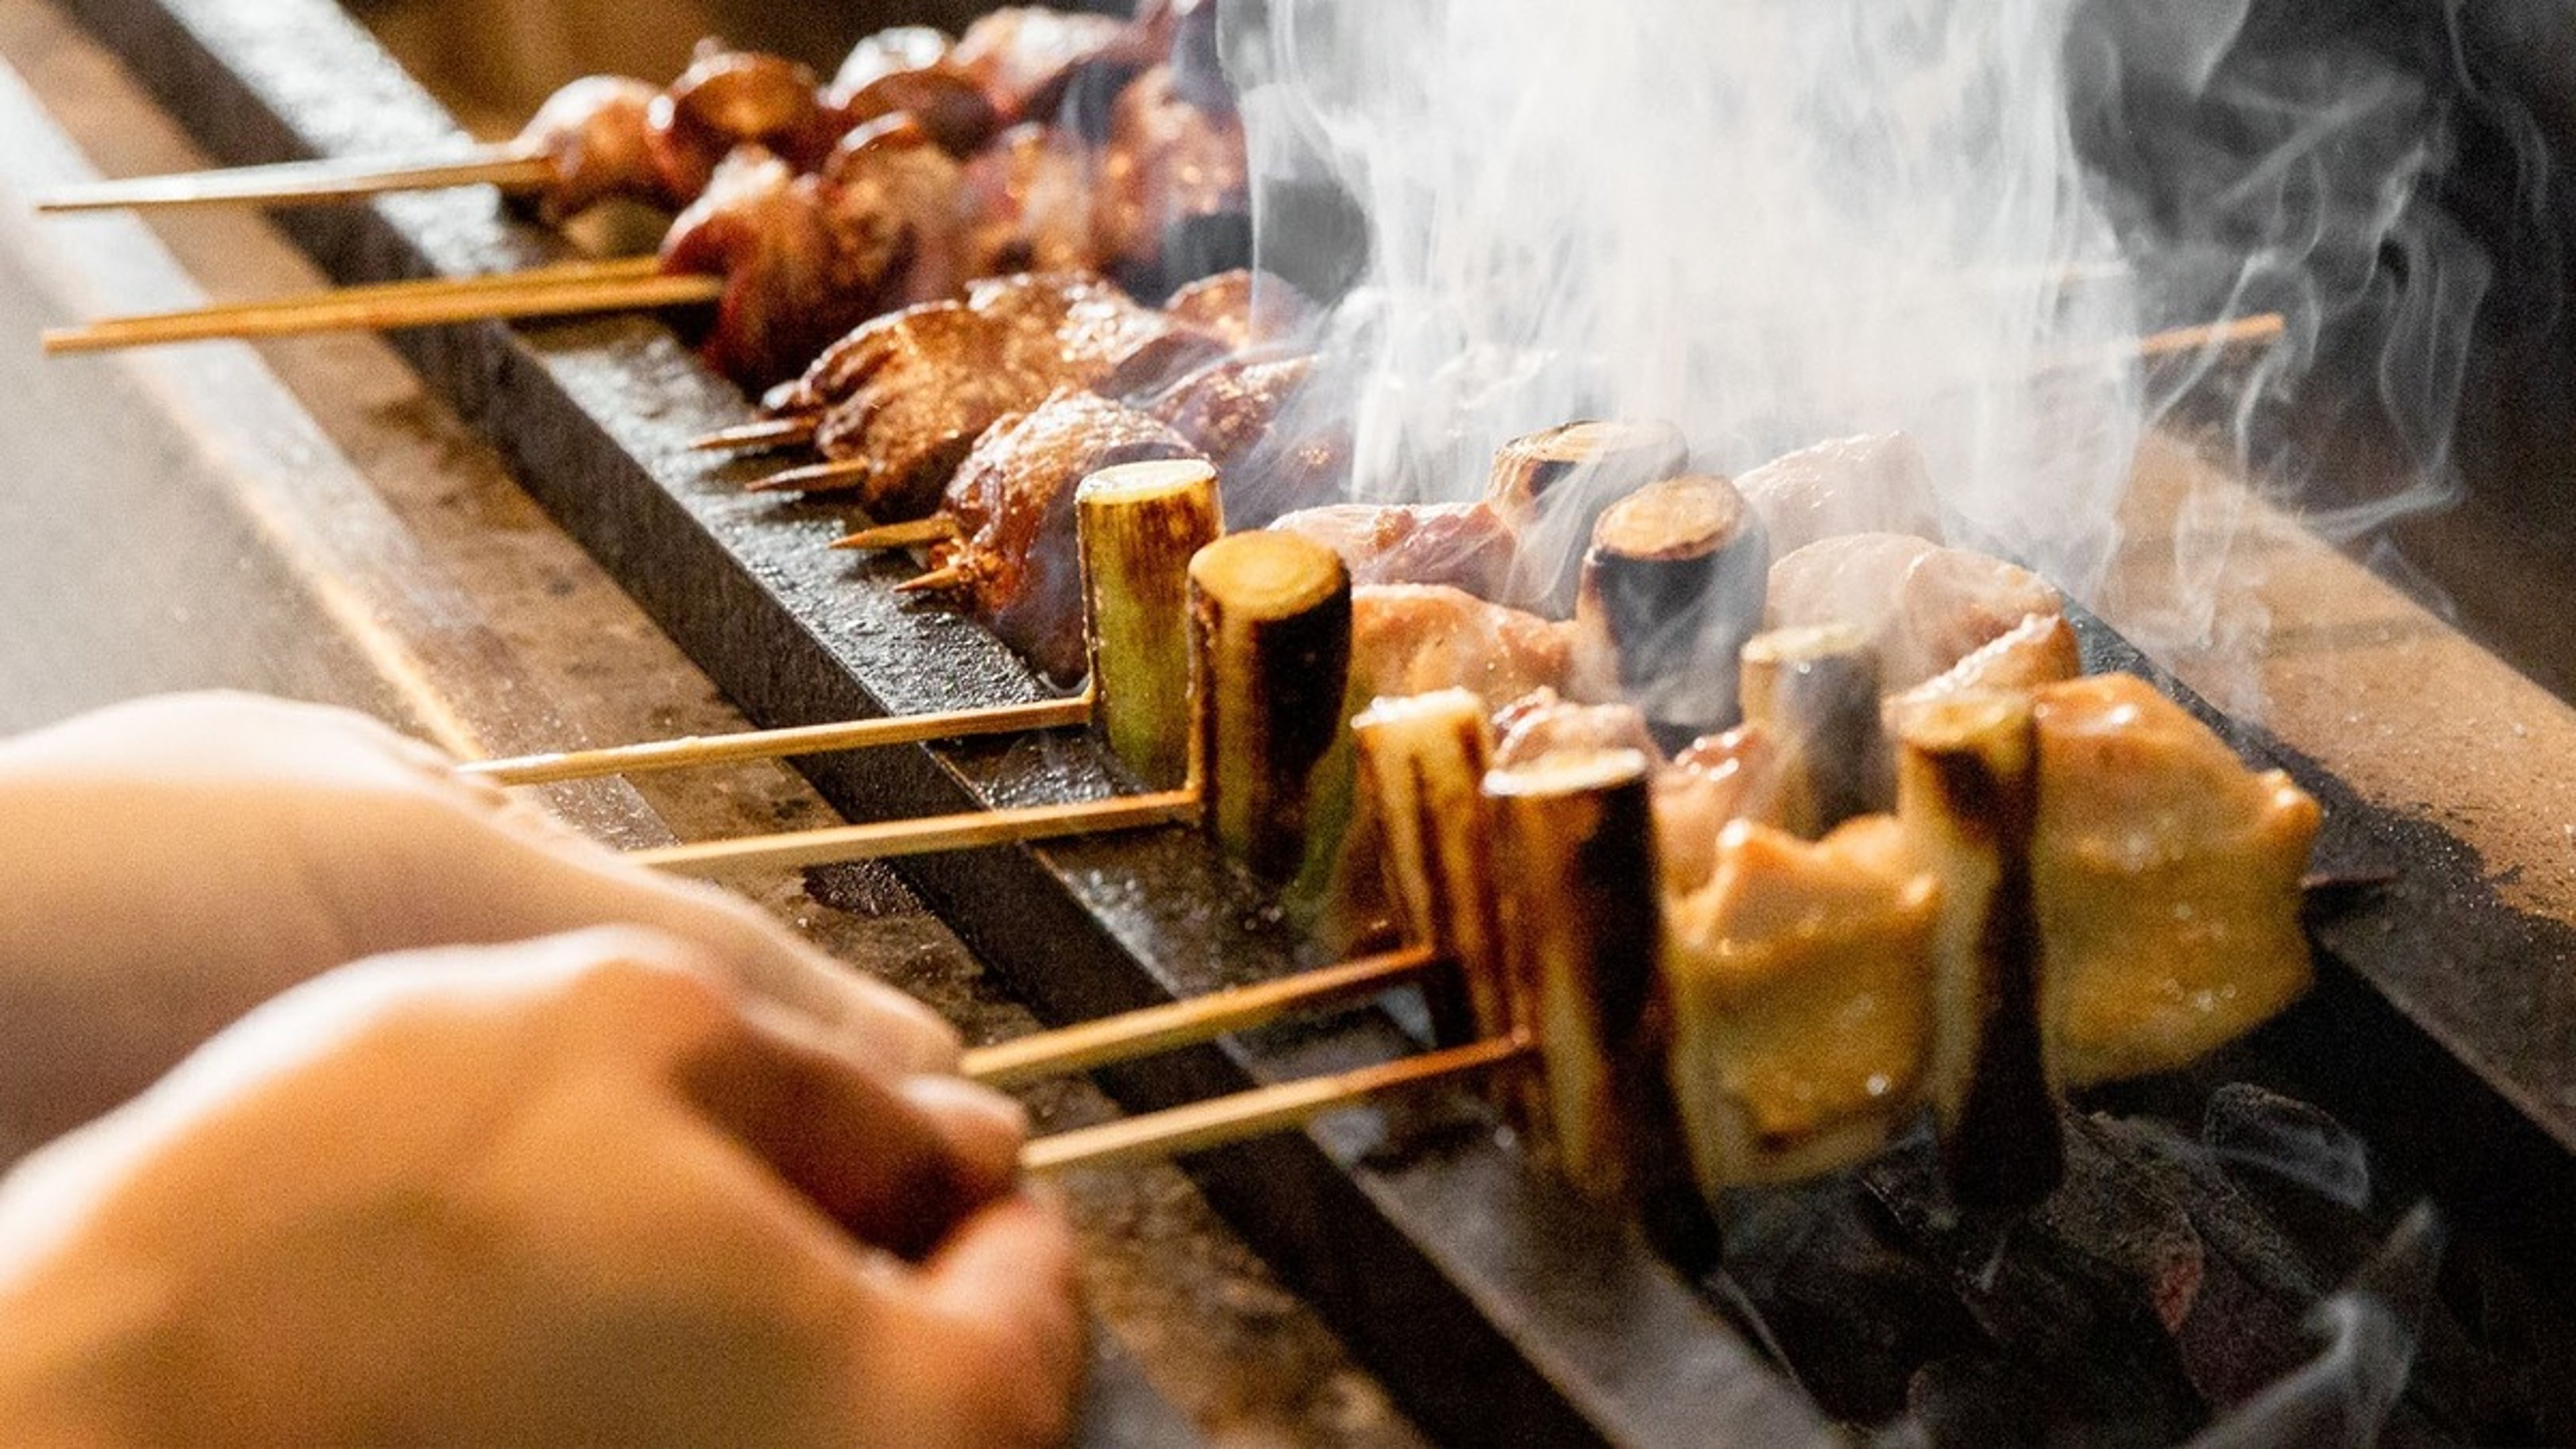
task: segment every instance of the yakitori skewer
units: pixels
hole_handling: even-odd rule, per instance
[[[558,317],[708,304],[720,299],[728,283],[720,276],[642,271],[632,261],[622,261],[566,264],[536,273],[394,283],[280,299],[128,316],[44,331],[41,344],[47,353],[71,353],[190,341],[284,337],[334,330],[397,330],[472,321]]]
[[[1537,1049],[1528,1039],[1514,1037],[1450,1048],[1382,1064],[1258,1089],[1142,1116],[1039,1138],[1024,1147],[1019,1164],[1025,1172],[1037,1173],[1165,1158],[1269,1134],[1392,1091],[1435,1084],[1489,1071],[1531,1057]]]
[[[508,190],[537,189],[555,180],[556,166],[547,157],[518,143],[471,146],[445,158],[412,162],[325,160],[290,162],[197,172],[101,181],[77,185],[39,197],[34,204],[39,212],[62,213],[118,209],[157,209],[249,205],[288,207],[332,203],[392,192],[489,184]]]
[[[1178,460],[1119,465],[1091,475],[1075,490],[1091,680],[1081,695],[1066,699],[650,742],[468,763],[461,770],[506,785],[521,786],[994,734],[1097,725],[1113,750],[1147,785],[1179,785],[1187,763],[1188,666],[1169,645],[1185,631],[1189,560],[1223,532],[1215,473],[1205,462]]]
[[[847,826],[646,850],[635,855],[642,863],[683,873],[710,875],[1055,839],[1199,821],[1227,854],[1265,877],[1293,871],[1306,850],[1311,785],[1345,720],[1351,609],[1349,576],[1331,550],[1295,535],[1256,531],[1231,535],[1199,549],[1189,564],[1186,782],[1178,789],[1080,802]],[[1137,700],[1170,699],[1166,690]]]
[[[963,1076],[992,1085],[1007,1085],[1080,1071],[1194,1044],[1273,1022],[1293,1013],[1329,1003],[1361,999],[1422,977],[1443,958],[1430,948],[1418,947],[1365,957],[1271,981],[1231,988],[1163,1006],[1146,1008],[968,1051],[958,1067]]]

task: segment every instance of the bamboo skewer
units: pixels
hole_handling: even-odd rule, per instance
[[[649,278],[661,275],[659,258],[648,256],[577,260],[544,265],[520,271],[452,277],[436,276],[340,287],[311,295],[311,300],[350,305],[379,302],[398,305],[417,298],[484,295],[514,289]],[[187,316],[204,318],[258,316],[278,308],[280,298],[211,303],[188,311]]]
[[[959,526],[954,519],[943,514],[925,518],[878,525],[848,534],[828,545],[835,550],[891,550],[915,547],[955,540],[961,536]]]
[[[802,444],[811,440],[819,427],[819,417],[802,415],[766,419],[716,431],[691,439],[687,446],[694,451],[745,451]]]
[[[1176,1003],[1126,1013],[967,1052],[960,1063],[960,1075],[989,1085],[1006,1086],[1162,1052],[1265,1024],[1305,1008],[1372,995],[1422,974],[1441,958],[1426,947],[1362,958],[1277,980],[1222,991]]]
[[[69,187],[36,199],[35,210],[48,214],[110,209],[168,209],[210,205],[297,206],[340,201],[389,192],[491,184],[510,191],[543,187],[556,177],[553,161],[506,143],[470,148],[447,160],[388,166],[379,161],[315,160],[93,182]]]
[[[1262,1088],[1129,1119],[1040,1138],[1022,1149],[1021,1168],[1031,1174],[1168,1158],[1282,1130],[1386,1092],[1425,1085],[1499,1067],[1525,1058],[1534,1050],[1528,1039],[1516,1036],[1481,1042],[1369,1067]]]
[[[2282,314],[2266,312],[2220,322],[2166,329],[2140,339],[2135,348],[2140,359],[2151,360],[2216,347],[2247,345],[2274,340],[2286,331],[2286,320]]]
[[[856,482],[874,472],[874,462],[863,458],[828,461],[786,470],[750,482],[746,487],[753,492],[790,491],[821,491],[856,486]]]
[[[744,872],[953,851],[1185,823],[1198,817],[1200,796],[1195,788],[1187,788],[1067,803],[881,822],[648,849],[628,853],[635,862],[686,876],[717,877]]]
[[[528,283],[506,278],[480,279],[480,286],[441,279],[417,284],[418,290],[400,290],[406,284],[389,284],[353,299],[330,293],[259,303],[112,318],[72,328],[48,329],[41,337],[47,353],[79,352],[186,341],[288,336],[335,330],[388,330],[474,321],[577,315],[706,303],[719,299],[726,284],[722,277],[699,275],[609,276]]]
[[[612,747],[471,762],[458,771],[506,786],[527,786],[609,776],[1004,733],[1083,726],[1089,722],[1095,704],[1089,692],[1069,699],[710,736],[697,736]]]

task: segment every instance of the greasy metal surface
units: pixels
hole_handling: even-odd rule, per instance
[[[1790,1444],[1822,1433],[1803,1407],[1663,1262],[1497,1141],[1482,1117],[1454,1102],[1440,1123],[1394,1144],[1385,1115],[1358,1111],[1301,1134],[1207,1155],[1193,1169],[1208,1196],[1337,1326],[1426,1428],[1454,1441],[1706,1443],[1714,1432]],[[678,449],[690,434],[744,417],[745,404],[654,324],[612,319],[514,332],[487,326],[414,337],[404,348],[430,381],[509,455],[530,490],[753,718],[772,725],[1030,698],[1038,686],[976,625],[896,604],[881,573],[820,549],[845,520],[828,509],[743,496],[736,477]],[[906,875],[1041,1014],[1068,1020],[1279,972],[1301,958],[1296,935],[1183,834],[1029,851],[993,851],[919,862]],[[97,0],[72,7],[227,160],[421,148],[453,134],[441,114],[329,5],[269,0]],[[1088,740],[1060,739],[818,762],[811,775],[855,818],[1038,800],[1113,787],[1112,770]],[[547,239],[500,221],[485,193],[395,199],[368,211],[298,215],[296,236],[341,278],[507,268],[544,254]],[[1388,1056],[1411,1044],[1373,1012],[1129,1068],[1107,1083],[1131,1107],[1151,1106]]]

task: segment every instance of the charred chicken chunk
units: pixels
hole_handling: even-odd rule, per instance
[[[671,194],[658,167],[649,135],[648,113],[659,92],[645,82],[621,76],[591,76],[575,80],[549,96],[522,131],[519,144],[546,157],[555,174],[536,200],[538,215],[554,226],[611,197],[625,197],[674,208],[688,199]]]
[[[946,493],[947,510],[965,536],[935,561],[961,575],[958,587],[1002,639],[1049,676],[1068,682],[1084,669],[1084,622],[1075,531],[1074,490],[1086,476],[1117,464],[1196,456],[1186,441],[1146,414],[1086,391],[1061,388],[1031,411],[1005,417],[984,433],[959,468]]]
[[[1117,96],[1109,137],[1099,159],[1093,233],[1105,264],[1152,273],[1165,262],[1165,238],[1199,219],[1244,215],[1249,210],[1249,181],[1242,122],[1229,110],[1194,105],[1176,90],[1170,65],[1157,65],[1140,75]],[[1186,274],[1197,275],[1191,258],[1172,258]]]
[[[817,397],[829,403],[815,440],[826,456],[870,464],[856,484],[869,511],[880,519],[915,518],[935,507],[941,489],[979,435],[1006,413],[1032,409],[1058,389],[1109,385],[1122,370],[1160,368],[1164,356],[1204,342],[1095,278],[1058,276],[971,289],[966,302],[920,305],[870,322],[833,347],[798,383],[772,400],[797,411]]]
[[[1313,322],[1313,305],[1283,280],[1238,267],[1184,284],[1167,296],[1163,308],[1168,314],[1215,336],[1232,352],[1280,343],[1301,335]]]
[[[834,339],[881,311],[885,285],[902,256],[908,236],[901,217],[889,212],[840,209],[841,187],[823,177],[798,175],[781,157],[747,147],[726,159],[697,201],[676,219],[662,249],[662,266],[669,272],[711,274],[725,279],[714,325],[700,346],[710,364],[747,387],[759,388],[789,377]]]
[[[854,127],[898,112],[913,116],[950,156],[963,159],[975,154],[1001,127],[1001,115],[975,76],[949,59],[950,39],[938,30],[922,26],[894,27],[863,39],[846,58],[825,93],[825,103],[836,110],[846,126]]]
[[[647,134],[658,168],[672,196],[694,198],[706,189],[718,165],[738,147],[755,146],[784,158],[796,171],[811,170],[823,160],[844,129],[839,115],[822,103],[816,77],[806,67],[773,55],[725,50],[711,42],[701,42],[692,64],[650,103]]]
[[[1351,437],[1318,381],[1318,360],[1309,354],[1273,358],[1237,355],[1211,363],[1184,378],[1154,401],[1152,411],[1204,451],[1226,476],[1229,514],[1244,526],[1265,526],[1282,515],[1340,494],[1351,472]]]
[[[1045,99],[1060,94],[1066,73],[1088,62],[1119,52],[1131,43],[1130,23],[1116,17],[1035,7],[1007,7],[986,13],[964,31],[948,58],[975,78],[1005,117],[1045,119]]]
[[[1093,236],[1089,153],[1076,139],[1037,123],[1009,127],[966,164],[967,225],[961,266],[971,274],[1082,271],[1100,267],[1102,258]]]

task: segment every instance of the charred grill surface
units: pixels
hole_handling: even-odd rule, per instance
[[[1480,1111],[1460,1102],[1452,1114],[1472,1129],[1401,1143],[1373,1112],[1209,1155],[1192,1166],[1213,1202],[1322,1309],[1425,1427],[1446,1440],[1699,1443],[1720,1423],[1752,1443],[1822,1442],[1823,1425],[1689,1285],[1620,1227],[1484,1136]],[[528,487],[755,720],[770,726],[1028,699],[1040,691],[1030,670],[979,626],[897,604],[898,566],[825,554],[839,514],[741,493],[751,469],[713,470],[680,448],[691,435],[744,420],[746,403],[655,323],[612,318],[515,332],[495,324],[405,335],[395,345],[511,458]],[[2229,720],[2210,718],[2250,755],[2283,763],[2326,807],[2320,870],[2395,877],[2316,924],[2321,981],[2308,1000],[2198,1074],[2098,1094],[2108,1105],[2201,1103],[2210,1080],[2251,1077],[2314,1100],[2368,1139],[2383,1198],[2431,1190],[2451,1216],[2457,1277],[2503,1261],[2541,1302],[2563,1302],[2576,1274],[2565,1229],[2576,1203],[2576,931],[2504,906],[2474,853],[2434,824],[2370,807],[2334,779]],[[1308,956],[1258,892],[1179,831],[1139,839],[918,859],[907,877],[1043,1016],[1068,1021],[1283,972]],[[453,139],[453,124],[332,6],[317,0],[72,0],[67,7],[113,46],[224,161],[430,150]],[[1746,1222],[1728,1225],[1745,1275],[1847,1242],[1842,1273],[1875,1272],[1882,1301],[1789,1270],[1745,1291],[1802,1372],[1846,1352],[1803,1353],[1802,1322],[1836,1344],[1875,1321],[1920,1344],[2004,1310],[1960,1295],[1958,1272],[1992,1242],[1949,1238],[1938,1216],[1915,1216],[1901,1156],[1818,1190],[1851,1204],[1848,1217],[1811,1217],[1789,1259],[1753,1256]],[[291,233],[342,281],[492,271],[557,259],[556,244],[469,192],[286,218]],[[1120,775],[1103,751],[1081,742],[1042,754],[996,745],[815,760],[808,773],[852,817],[949,811],[1111,789]],[[1409,1044],[1391,1020],[1372,1012],[1119,1069],[1104,1084],[1134,1108],[1390,1057]],[[2030,1400],[1979,1395],[2020,1371],[1997,1355],[1955,1354],[1892,1393],[1975,1434],[1974,1414]],[[2087,667],[2156,672],[2116,637],[2082,620]],[[2103,1182],[2101,1128],[2070,1137],[2069,1193]],[[1823,1384],[1808,1385],[1847,1411],[1884,1402],[1889,1383]],[[2207,1395],[2188,1343],[2154,1382]],[[2535,1335],[2534,1378],[2553,1362]],[[2530,1421],[2483,1425],[2507,1438]]]

